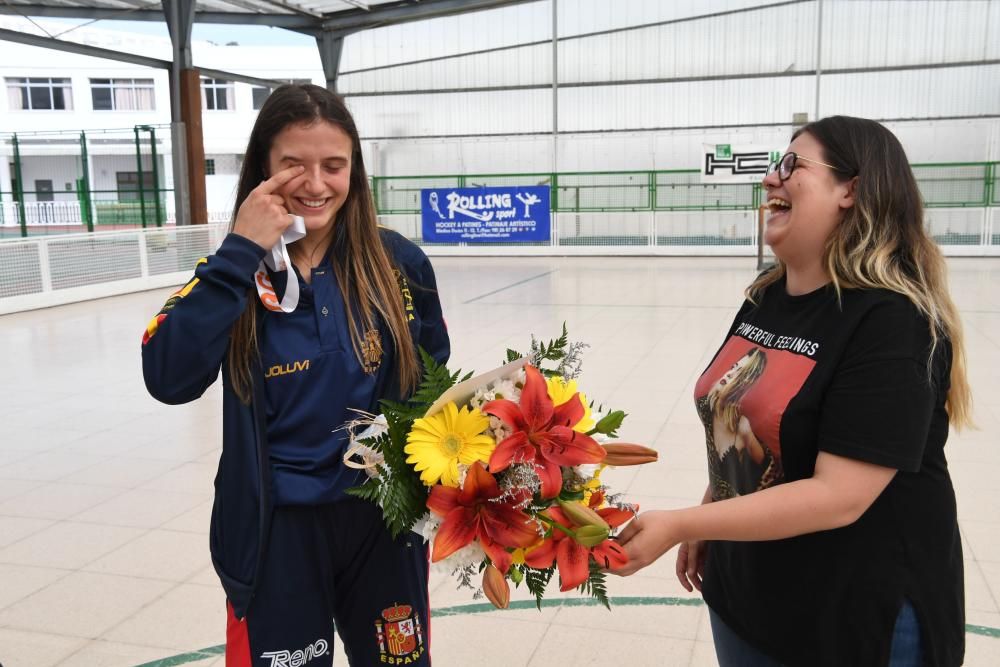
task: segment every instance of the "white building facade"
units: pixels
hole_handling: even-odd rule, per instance
[[[6,93],[0,101],[0,162],[0,191],[10,222],[15,186],[12,135],[17,135],[22,188],[30,220],[62,221],[78,201],[78,180],[85,176],[96,201],[135,199],[141,170],[144,190],[173,190],[172,152],[170,141],[170,94],[167,71],[14,43],[0,41],[0,74]],[[238,82],[202,78],[202,102],[208,208],[214,220],[230,214],[237,177],[247,138],[267,89]],[[315,48],[220,46],[202,42],[195,45],[196,53],[218,70],[252,72],[258,79],[324,81]],[[130,36],[94,29],[81,29],[76,37],[88,45],[168,59],[171,52],[169,39],[146,36]],[[87,137],[87,173],[81,170],[80,132]],[[161,196],[167,220],[173,220],[173,197]],[[155,187],[150,147],[151,135],[156,139]],[[139,131],[142,159],[136,158],[136,126],[148,128]]]

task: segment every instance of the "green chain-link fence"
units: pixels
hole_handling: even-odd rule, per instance
[[[168,168],[163,159],[163,138],[169,138],[168,128],[143,125],[129,129],[74,132],[43,132],[0,135],[0,146],[6,155],[0,174],[0,238],[153,227],[163,226],[167,219],[173,191],[163,188],[163,175]]]
[[[700,182],[699,170],[544,173],[373,177],[373,184],[379,214],[420,214],[420,189],[431,188],[520,185],[549,185],[552,190],[552,209],[557,212],[697,211],[713,211],[755,210],[763,200],[760,184],[709,184]],[[1000,163],[952,163],[942,164],[913,165],[913,169],[927,208],[958,208],[1000,206]]]
[[[631,245],[649,242],[657,244],[744,245],[752,241],[747,222],[764,199],[760,184],[702,184],[698,170],[655,170],[644,171],[378,176],[371,178],[377,211],[382,215],[420,215],[420,190],[430,188],[529,185],[550,186],[552,211],[576,215],[568,221],[561,215],[559,225],[569,225],[561,243]],[[163,226],[173,205],[171,191],[162,187],[168,166],[163,159],[167,127],[137,126],[131,129],[78,132],[24,133],[0,136],[0,146],[9,158],[0,170],[0,238],[7,237]],[[1000,162],[917,164],[913,168],[928,209],[957,209],[928,214],[930,232],[942,243],[968,245],[983,242],[972,220],[978,213],[960,210],[1000,206]],[[651,211],[654,220],[647,228],[619,214]],[[985,242],[1000,245],[1000,229]],[[704,212],[718,213],[706,219]],[[599,221],[593,214],[606,214]]]
[[[756,211],[765,198],[760,183],[716,184],[701,182],[699,170],[662,170],[652,171],[491,174],[373,177],[372,182],[380,215],[420,216],[420,191],[424,188],[469,187],[517,185],[549,185],[552,211],[559,213],[559,245],[653,245],[748,246],[755,243]],[[981,245],[983,213],[973,209],[1000,206],[1000,163],[921,164],[912,166],[926,205],[928,230],[938,242],[947,245]],[[649,211],[648,223],[624,214]],[[1000,246],[1000,229],[986,242]],[[410,228],[419,227],[419,220],[413,220]],[[410,231],[416,239],[420,231]]]

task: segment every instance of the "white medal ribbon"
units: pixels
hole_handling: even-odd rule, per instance
[[[292,264],[286,247],[306,236],[306,232],[304,220],[301,216],[291,215],[292,223],[282,235],[278,243],[274,245],[260,263],[254,279],[260,299],[265,308],[271,311],[289,313],[294,311],[297,306],[299,298],[299,287],[297,277],[291,268]],[[287,272],[286,288],[283,297],[279,302],[268,274],[267,267],[276,272]]]

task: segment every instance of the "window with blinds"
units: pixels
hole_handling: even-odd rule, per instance
[[[90,81],[93,109],[97,111],[150,111],[155,110],[155,103],[154,84],[152,79],[92,79]]]

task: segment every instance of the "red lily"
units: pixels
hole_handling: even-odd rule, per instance
[[[560,590],[565,592],[583,584],[589,578],[589,561],[591,557],[604,568],[619,568],[627,564],[628,558],[623,548],[614,540],[610,538],[593,547],[584,547],[558,527],[554,527],[550,538],[541,545],[525,554],[525,563],[531,567],[541,569],[550,568],[554,560],[558,564],[561,583]],[[631,512],[612,507],[594,509],[610,527],[616,528],[629,520],[635,515]],[[560,509],[554,506],[545,511],[546,515],[564,528],[573,531],[576,527]],[[589,504],[594,508],[602,502],[602,494],[594,493]]]
[[[483,405],[482,411],[497,417],[513,430],[512,434],[497,445],[489,461],[489,469],[493,472],[502,471],[514,463],[533,463],[541,483],[541,495],[545,498],[556,497],[562,488],[562,467],[601,462],[606,455],[604,448],[590,437],[572,429],[584,415],[584,407],[576,394],[567,402],[555,407],[548,394],[546,383],[540,372],[532,366],[525,366],[526,378],[519,404],[506,399],[494,400]]]
[[[506,503],[496,501],[502,494],[494,477],[484,469],[480,462],[475,462],[469,470],[461,489],[437,485],[433,486],[426,505],[430,510],[444,519],[434,539],[432,561],[436,562],[443,559],[477,539],[495,567],[506,575],[513,558],[506,548],[526,548],[539,540],[537,524],[528,514]]]

